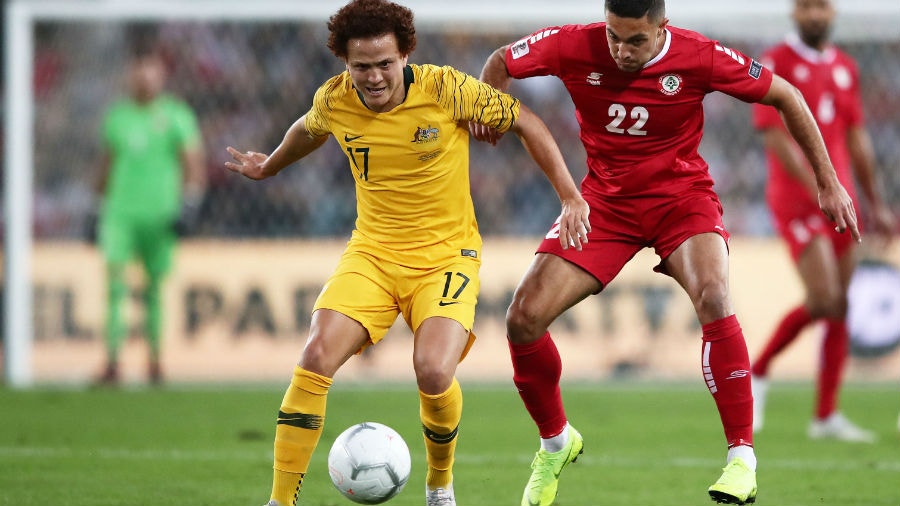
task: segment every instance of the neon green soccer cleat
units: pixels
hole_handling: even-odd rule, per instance
[[[711,499],[718,503],[742,505],[756,502],[757,486],[756,473],[748,467],[743,459],[736,457],[729,462],[723,470],[721,477],[708,490]]]
[[[568,444],[558,452],[551,453],[541,449],[536,454],[531,466],[533,471],[524,491],[521,506],[550,506],[554,501],[558,492],[559,475],[568,464],[574,462],[583,451],[583,439],[579,432],[570,426]]]

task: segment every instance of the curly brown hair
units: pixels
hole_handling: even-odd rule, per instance
[[[399,52],[403,55],[409,55],[415,48],[417,43],[412,11],[408,8],[386,0],[352,0],[330,17],[327,27],[331,31],[327,45],[334,55],[341,59],[346,60],[349,39],[370,38],[392,33],[396,36]]]

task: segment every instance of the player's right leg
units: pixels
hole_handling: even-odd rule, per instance
[[[274,471],[270,506],[294,506],[312,455],[322,434],[327,394],[334,374],[350,358],[370,342],[378,342],[395,321],[399,312],[394,297],[384,287],[391,281],[384,278],[389,270],[375,266],[376,258],[348,248],[314,304],[309,336],[280,408],[276,427]]]
[[[800,305],[787,313],[778,324],[774,332],[764,347],[762,351],[753,362],[751,367],[754,408],[753,431],[757,432],[763,429],[765,408],[768,386],[768,369],[772,360],[796,338],[805,326],[812,322],[812,318],[804,305]]]
[[[507,315],[507,330],[516,386],[526,408],[538,427],[541,438],[541,446],[532,463],[532,473],[525,488],[521,502],[523,506],[548,506],[554,502],[557,494],[560,474],[565,467],[576,460],[583,450],[582,436],[568,424],[562,402],[559,383],[562,365],[559,353],[547,329],[550,323],[567,309],[601,288],[600,282],[585,270],[554,254],[538,253],[517,289]]]
[[[274,445],[273,479],[270,503],[280,506],[294,506],[312,455],[323,431],[327,398],[333,375],[368,339],[368,333],[362,325],[349,317],[331,310],[321,309],[313,313],[309,337],[298,365],[294,369],[291,382],[286,391],[278,412]]]
[[[127,265],[135,250],[134,225],[122,217],[105,215],[101,217],[99,229],[99,244],[106,262],[107,290],[105,325],[106,367],[96,382],[102,384],[116,384],[119,380],[118,360],[120,349],[126,333],[126,327],[123,316],[123,307],[128,290],[125,273]]]

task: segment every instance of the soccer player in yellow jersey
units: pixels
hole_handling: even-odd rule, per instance
[[[563,247],[581,248],[589,228],[587,204],[580,195],[555,142],[543,122],[516,99],[450,67],[406,63],[417,42],[411,10],[385,0],[352,0],[330,18],[328,48],[346,64],[346,71],[325,82],[316,92],[311,109],[291,126],[279,146],[270,155],[227,148],[235,161],[226,163],[227,168],[254,180],[270,177],[320,147],[332,134],[341,145],[354,175],[357,200],[357,224],[339,264],[315,302],[308,339],[279,410],[276,428],[273,488],[268,506],[294,506],[312,454],[322,433],[327,394],[336,370],[363,347],[380,341],[400,313],[414,333],[413,365],[420,397],[420,413],[427,459],[426,504],[430,506],[455,506],[452,468],[463,397],[454,372],[473,342],[472,328],[478,293],[481,244],[469,188],[469,121],[516,133],[561,198],[560,240]]]

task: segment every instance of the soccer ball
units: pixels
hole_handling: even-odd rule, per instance
[[[334,442],[328,456],[329,473],[334,486],[346,497],[355,502],[363,504],[381,504],[399,493],[408,481],[411,469],[411,461],[408,447],[402,437],[392,428],[376,422],[364,422],[350,427],[340,434]]]

